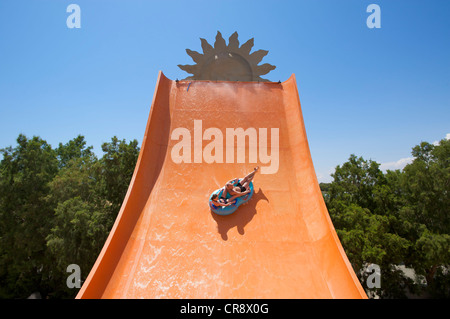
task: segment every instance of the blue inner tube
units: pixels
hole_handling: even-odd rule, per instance
[[[236,211],[241,204],[248,202],[253,195],[254,193],[254,189],[253,184],[251,181],[249,184],[250,192],[247,194],[243,196],[236,198],[236,203],[229,206],[218,206],[214,205],[214,203],[211,198],[214,194],[218,194],[219,198],[222,194],[223,190],[223,188],[215,190],[210,196],[209,199],[209,206],[211,210],[215,213],[219,215],[229,215]],[[232,197],[228,192],[226,198],[230,198]],[[242,179],[240,179],[234,184],[236,185]]]

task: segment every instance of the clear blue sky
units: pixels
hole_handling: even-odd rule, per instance
[[[285,80],[295,72],[312,155],[319,181],[328,181],[335,166],[344,163],[352,153],[382,163],[385,168],[394,167],[394,162],[407,162],[412,147],[423,141],[433,142],[445,138],[450,131],[450,1],[354,0],[294,0],[290,1],[234,0],[147,1],[55,0],[36,1],[0,0],[0,148],[15,145],[17,136],[22,133],[30,137],[37,134],[54,147],[82,134],[101,156],[101,145],[115,135],[128,141],[132,139],[142,140],[159,69],[172,79],[189,76],[176,65],[193,63],[185,51],[186,47],[201,52],[200,36],[212,44],[219,29],[226,40],[236,30],[241,43],[255,37],[254,50],[265,49],[270,51],[263,61],[278,67],[266,76],[272,81]],[[70,29],[66,27],[67,7],[72,2],[81,7],[81,29]],[[381,29],[368,29],[366,7],[373,2],[381,6]]]

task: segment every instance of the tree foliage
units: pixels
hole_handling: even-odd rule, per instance
[[[367,275],[364,270],[367,265],[373,263],[380,266],[383,283],[381,288],[374,292],[382,298],[403,298],[410,294],[425,294],[436,297],[450,297],[449,279],[450,215],[449,189],[450,177],[450,141],[442,140],[437,146],[424,142],[412,149],[414,161],[401,170],[382,172],[376,162],[351,155],[347,162],[336,167],[332,182],[322,188],[328,209],[341,242],[354,269],[364,288]],[[399,264],[414,270],[417,277],[412,278],[399,269]]]
[[[54,149],[38,136],[28,140],[23,134],[17,138],[17,146],[1,149],[3,159],[0,164],[0,298],[24,298],[38,290],[43,297],[74,297],[76,291],[66,288],[67,265],[78,264],[82,271],[82,280],[86,277],[104,243],[113,224],[130,181],[139,152],[137,140],[128,143],[113,137],[110,143],[105,143],[101,146],[105,153],[99,160],[93,152],[92,146],[87,147],[83,136],[78,136],[65,144],[61,143]]]
[[[134,140],[128,143],[115,137],[102,145],[103,156],[98,158],[82,135],[54,148],[41,138],[19,135],[16,146],[0,150],[3,158],[0,163],[0,298],[25,298],[37,290],[45,298],[73,298],[77,291],[66,286],[67,266],[74,263],[80,266],[84,281],[95,261],[111,229],[127,191],[139,153],[138,142]],[[435,145],[423,142],[412,149],[414,161],[402,170],[382,172],[378,163],[351,154],[347,162],[336,167],[331,184],[321,184],[323,195],[338,235],[349,259],[363,286],[368,275],[364,270],[371,264],[379,264],[381,271],[381,288],[369,291],[383,298],[404,298],[410,293],[419,295],[425,293],[433,297],[450,297],[450,278],[449,274],[450,246],[450,141],[444,140]],[[400,266],[413,269],[417,278],[407,277]]]

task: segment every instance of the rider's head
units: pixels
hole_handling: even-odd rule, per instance
[[[232,188],[234,187],[233,184],[229,183],[228,183],[227,182],[226,187],[228,190],[234,189]]]
[[[217,194],[213,194],[211,198],[211,200],[216,201],[218,197],[218,195]]]

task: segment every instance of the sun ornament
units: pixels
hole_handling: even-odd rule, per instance
[[[229,38],[228,46],[218,30],[216,40],[213,47],[204,39],[200,37],[203,54],[192,50],[186,49],[187,54],[191,57],[196,64],[192,65],[178,65],[178,67],[193,75],[186,78],[185,80],[202,80],[225,81],[256,81],[265,82],[270,81],[261,77],[277,67],[267,63],[258,65],[264,57],[268,54],[268,50],[259,50],[249,54],[254,44],[254,37],[240,46],[238,38],[238,33],[234,32]]]

